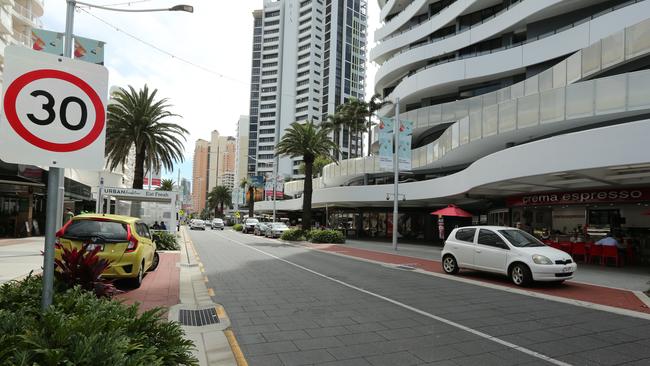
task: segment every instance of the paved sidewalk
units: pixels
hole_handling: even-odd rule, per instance
[[[649,302],[644,301],[641,296],[646,296],[632,291],[567,281],[563,286],[557,286],[550,284],[541,284],[525,289],[525,291],[566,299],[573,300],[636,312],[650,314]],[[317,250],[393,265],[407,265],[429,273],[444,274],[439,261],[403,255],[393,254],[380,251],[356,248],[348,245],[326,244],[313,244],[305,242],[301,244]],[[477,281],[499,286],[505,288],[520,289],[515,286],[505,277],[472,271],[461,271],[457,276],[449,276],[450,279],[466,279],[472,281]]]
[[[44,248],[44,237],[29,237],[31,238],[11,239],[4,239],[0,240],[0,284],[11,280],[23,277],[31,272],[38,273],[42,272],[43,258],[41,253]]]
[[[136,289],[122,288],[123,284],[116,282],[117,287],[126,291],[126,292],[116,296],[116,299],[121,300],[128,304],[132,304],[136,302],[140,303],[139,309],[143,311],[151,309],[155,307],[164,307],[168,308],[177,304],[180,302],[179,291],[179,286],[180,270],[177,265],[180,257],[180,253],[169,252],[171,253],[160,253],[160,262],[158,267],[155,271],[147,273],[140,287]]]
[[[210,292],[208,288],[203,266],[200,261],[185,227],[181,227],[180,278],[180,303],[170,309],[169,319],[178,321],[180,310],[194,310],[215,308],[219,323],[202,326],[182,326],[187,338],[193,341],[196,347],[194,355],[199,359],[200,365],[221,366],[234,366],[239,365],[235,354],[239,349],[230,329],[230,322],[222,306],[213,302]]]

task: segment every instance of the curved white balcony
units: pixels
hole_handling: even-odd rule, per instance
[[[406,30],[400,33],[392,34],[391,36],[384,39],[369,52],[370,60],[381,64],[386,60],[394,56],[398,49],[406,46],[419,40],[427,37],[432,33],[454,21],[459,16],[468,8],[476,2],[476,0],[458,0],[429,19]]]
[[[493,78],[497,75],[506,75],[518,72],[529,66],[533,65],[574,52],[600,40],[623,29],[627,26],[647,20],[650,13],[650,1],[643,1],[606,14],[553,35],[511,48],[495,50],[488,53],[440,64],[431,65],[421,69],[414,74],[402,80],[387,99],[394,100],[398,97],[405,103],[411,103],[417,101],[426,96],[441,94],[455,90],[460,86],[479,82],[487,78]]]
[[[400,184],[400,192],[406,195],[407,200],[399,206],[422,206],[423,200],[430,204],[445,204],[455,200],[462,200],[465,194],[489,185],[532,177],[551,177],[556,173],[601,170],[607,172],[610,167],[650,163],[650,156],[637,152],[647,150],[647,136],[650,136],[650,120],[642,120],[635,122],[593,129],[560,135],[499,151],[481,158],[460,172],[435,179]],[[377,206],[391,204],[385,200],[386,194],[393,193],[393,185],[379,185],[314,188],[312,206],[316,208],[335,205],[354,207],[364,203]],[[301,210],[302,199],[276,201],[278,210]],[[272,202],[258,202],[255,206],[256,210],[264,211],[273,209]],[[569,189],[580,188],[578,184],[564,186]],[[638,180],[636,184],[648,184],[646,180]],[[614,179],[604,173],[601,179]]]
[[[420,11],[428,6],[428,0],[413,0],[405,9],[396,16],[375,31],[374,38],[376,41],[380,41],[403,26]]]
[[[31,1],[32,11],[35,15],[39,17],[43,16],[44,12],[44,1],[42,0],[29,0]]]
[[[521,88],[522,95],[500,103],[476,108],[467,116],[454,123],[434,142],[416,149],[412,150],[412,167],[413,171],[466,164],[486,155],[502,149],[509,143],[521,144],[531,140],[573,129],[601,123],[610,120],[644,115],[650,112],[650,91],[643,85],[650,85],[650,69],[608,77],[585,81],[561,87],[525,94],[525,87]],[[323,182],[325,186],[343,185],[353,179],[364,175],[383,172],[378,165],[378,158],[372,156],[363,158],[344,160],[336,164],[329,164],[324,169]],[[570,70],[563,70],[569,75]],[[551,80],[555,76],[550,74]]]
[[[39,28],[43,26],[39,18],[38,8],[34,9],[29,9],[17,3],[11,8],[15,19],[30,27],[34,27]],[[40,13],[42,16],[42,8]]]
[[[378,70],[375,79],[376,89],[382,89],[391,81],[412,69],[414,65],[427,63],[426,61],[458,50],[512,29],[529,17],[542,12],[555,5],[564,1],[562,0],[541,0],[533,2],[518,2],[505,9],[494,17],[485,20],[481,23],[458,33],[421,45],[398,52],[387,59]],[[401,36],[383,42],[377,47],[379,52],[385,52],[389,49],[406,46],[415,41]],[[418,33],[429,34],[428,30],[422,30],[418,29]],[[423,38],[418,34],[412,34],[417,38]],[[455,5],[462,2],[453,3],[448,9]]]
[[[380,21],[384,21],[387,16],[392,13],[402,11],[408,4],[410,0],[388,0],[382,7],[380,4],[380,15],[379,17]]]

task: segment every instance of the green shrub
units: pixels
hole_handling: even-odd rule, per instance
[[[163,231],[153,232],[153,238],[156,243],[156,248],[159,250],[180,250],[180,247],[177,241],[177,237],[175,233],[171,233]]]
[[[243,225],[241,224],[235,224],[234,226],[233,224],[233,228],[236,232],[237,231],[241,232],[243,228]]]
[[[344,235],[340,231],[334,230],[312,230],[310,233],[310,238],[309,240],[313,243],[345,243],[345,239]]]
[[[297,241],[304,240],[304,232],[300,229],[291,229],[286,231],[282,234],[280,238],[281,240],[292,241]]]
[[[321,231],[322,230],[316,229],[312,229],[308,231],[306,231],[304,237],[305,235],[305,240],[310,241],[314,233]]]
[[[55,292],[52,306],[44,313],[40,313],[41,277],[29,276],[20,282],[13,281],[0,286],[0,358],[2,364],[15,365],[197,365],[198,361],[191,353],[193,342],[183,339],[183,332],[178,323],[164,321],[163,309],[153,309],[138,315],[138,305],[128,306],[116,301],[100,298],[78,287],[67,290]]]

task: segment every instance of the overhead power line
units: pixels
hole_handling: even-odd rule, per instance
[[[172,58],[191,66],[218,77],[230,80],[242,84],[249,85],[249,83],[240,80],[221,73],[208,68],[176,55],[158,46],[122,29],[87,10],[83,8],[78,7],[79,10],[87,14],[108,26],[116,31],[125,35],[151,48]],[[142,0],[139,2],[148,1],[150,0]]]

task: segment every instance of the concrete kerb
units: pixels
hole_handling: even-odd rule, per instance
[[[361,258],[340,253],[320,250],[317,248],[312,248],[308,246],[309,242],[293,242],[282,240],[277,240],[285,244],[297,247],[301,247],[341,257],[379,265],[397,270],[406,270],[413,272],[445,279],[499,290],[542,299],[564,303],[583,307],[642,319],[646,320],[650,320],[650,314],[635,311],[616,307],[592,303],[590,302],[549,295],[527,290],[509,287],[491,283],[427,271],[419,268],[413,270],[399,268],[397,264],[391,264],[369,259]],[[638,291],[632,291],[643,302],[650,307],[650,298],[644,294]],[[272,239],[264,238],[268,240],[276,240]],[[331,245],[339,245],[337,244],[328,244]]]
[[[185,227],[182,227],[180,236],[182,240],[180,268],[180,297],[181,303],[170,308],[168,318],[175,321],[179,321],[180,310],[194,310],[214,308],[219,319],[219,323],[202,326],[182,326],[187,339],[192,340],[196,347],[194,354],[199,360],[200,365],[233,366],[241,366],[247,364],[238,362],[241,352],[237,343],[233,344],[227,332],[230,331],[230,321],[222,305],[213,303],[207,284],[203,266],[190,238],[186,231]]]

